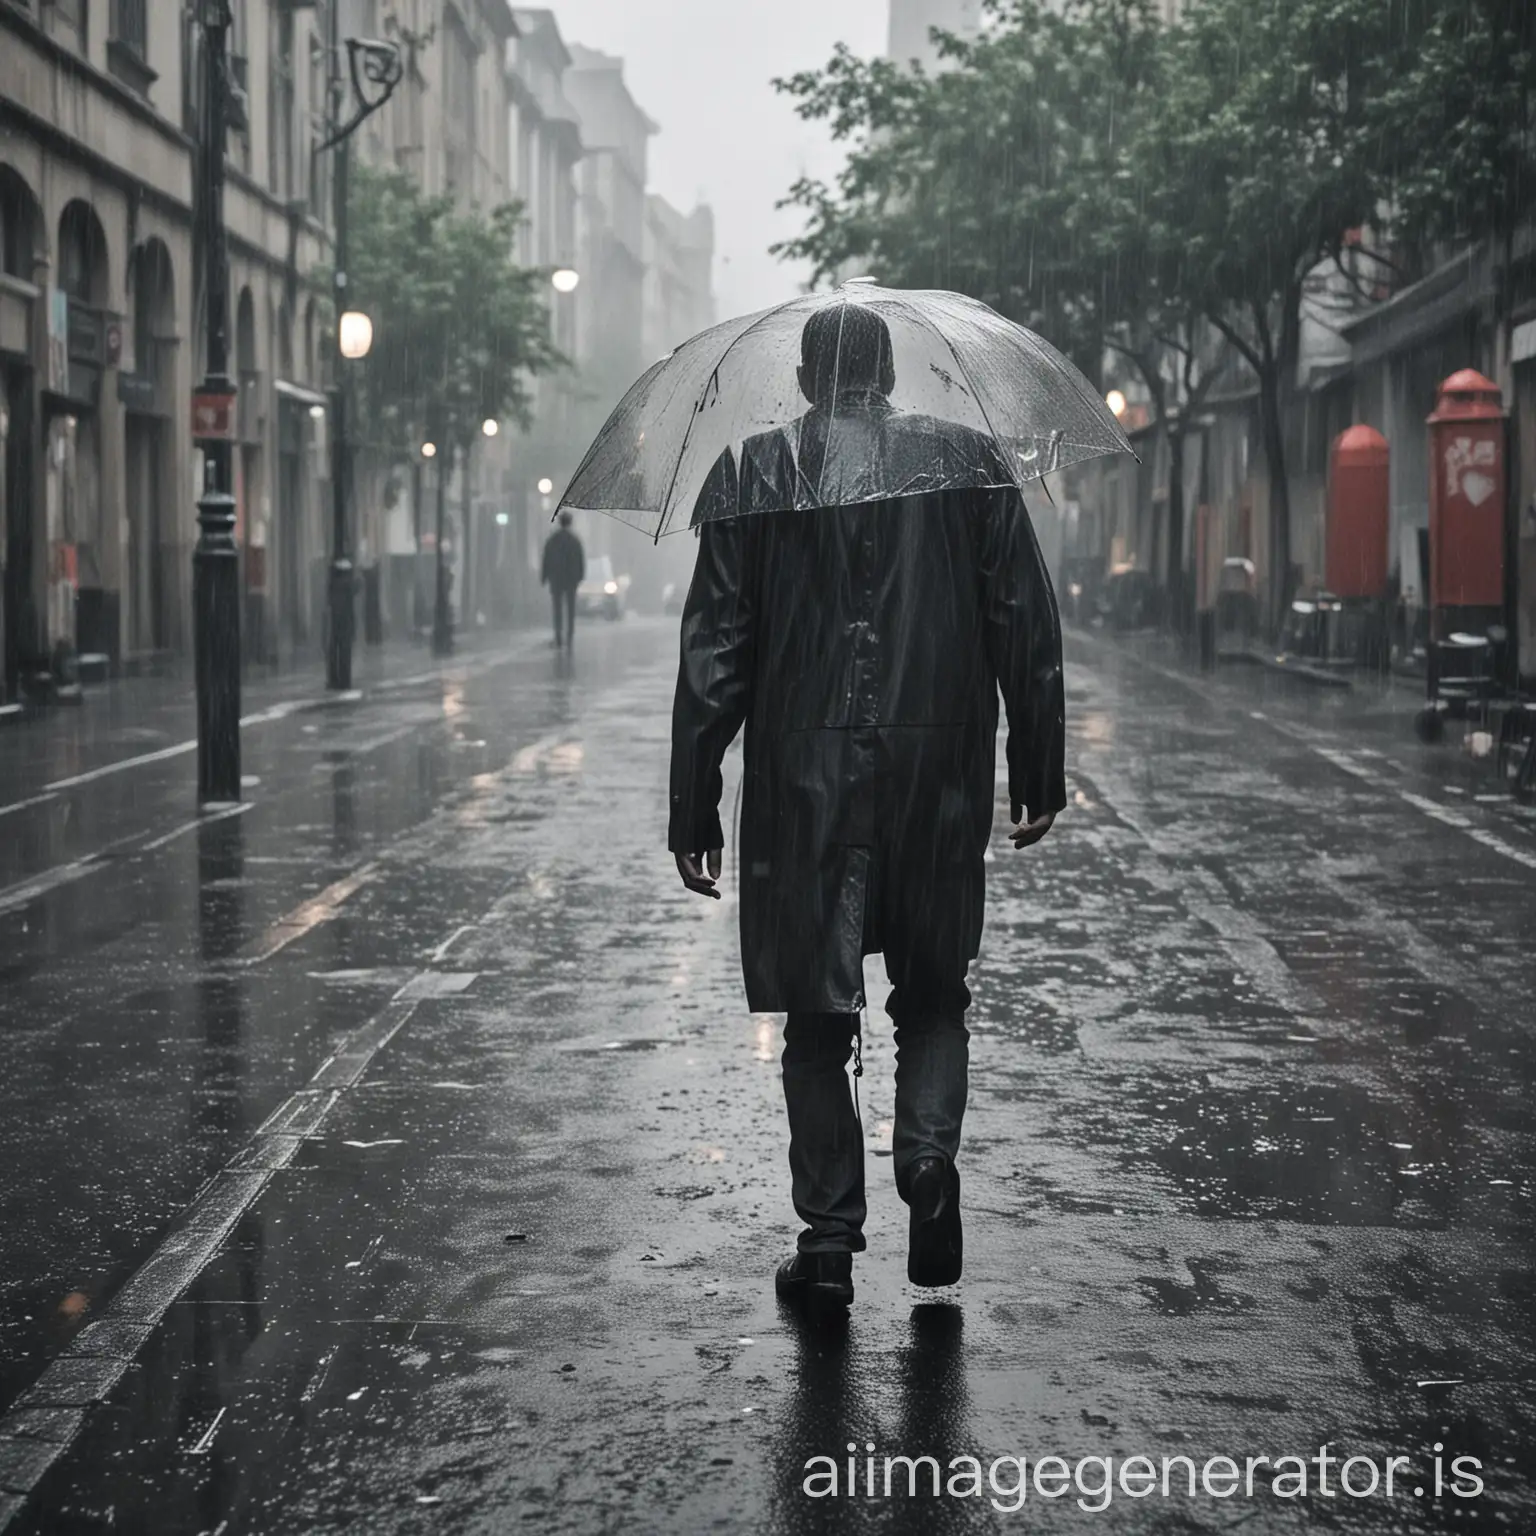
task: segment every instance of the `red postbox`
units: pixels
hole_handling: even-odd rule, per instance
[[[1430,598],[1432,609],[1501,608],[1504,601],[1505,421],[1499,387],[1473,369],[1456,371],[1440,385],[1436,408],[1429,418]]]
[[[1327,496],[1326,588],[1335,596],[1348,599],[1379,599],[1385,595],[1388,575],[1389,507],[1389,448],[1386,439],[1372,427],[1358,423],[1337,437],[1331,450]]]

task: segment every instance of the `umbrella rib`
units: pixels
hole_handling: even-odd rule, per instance
[[[670,505],[694,422],[701,413],[702,399],[712,380],[718,384],[718,375],[733,348],[748,334],[766,321],[799,301],[790,299],[786,304],[772,307],[764,311],[738,333],[719,356],[700,390],[683,441],[679,447],[672,478],[662,502],[661,513],[653,540],[653,545],[659,545],[659,538],[670,517]]]
[[[832,397],[828,411],[827,436],[823,448],[818,474],[815,497],[817,502],[821,501],[826,462],[830,455],[831,438],[836,419],[837,403],[837,387],[840,371],[842,337],[845,326],[848,302],[845,296],[840,306],[839,329],[834,351],[834,363],[832,385]]]
[[[600,431],[589,445],[575,471],[566,482],[566,487],[550,517],[551,524],[566,506],[570,489],[579,483],[581,477],[597,454],[604,434]],[[653,374],[659,371],[664,363],[658,362],[647,368],[631,388],[636,388]]]
[[[1070,365],[1063,375],[1085,405],[1097,416],[1102,409],[1103,403],[1087,384],[1081,373],[1062,353],[1043,338],[1020,324],[1017,329],[1025,342],[1040,361],[1053,368],[1061,361]],[[1115,430],[1124,441],[1123,447],[1112,449],[1098,449],[1100,453],[1128,451],[1139,464],[1140,460],[1131,447],[1122,427],[1117,422]],[[989,308],[967,295],[958,295],[981,309]],[[1090,447],[1095,445],[1079,443],[1077,446]]]
[[[933,322],[932,318],[918,308],[916,312],[923,321],[944,344],[950,352],[959,371],[969,387],[977,403],[988,431],[1001,450],[1002,444],[991,421],[982,395],[961,359],[957,350],[947,335]],[[1010,459],[1009,466],[1012,474],[1012,465]]]

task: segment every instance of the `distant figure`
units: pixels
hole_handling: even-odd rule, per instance
[[[563,511],[559,516],[559,528],[548,538],[543,552],[541,582],[549,587],[552,595],[554,624],[554,643],[556,648],[573,643],[576,591],[585,576],[585,553],[579,537],[571,531],[572,515]]]

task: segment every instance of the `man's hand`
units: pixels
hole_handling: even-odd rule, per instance
[[[1015,825],[1009,835],[1015,847],[1020,849],[1038,842],[1050,831],[1055,819],[1055,813],[1048,814],[1027,823],[1023,821],[1025,811],[1023,805],[1017,802],[1011,802],[1011,818]]]
[[[678,872],[686,888],[699,894],[719,899],[721,894],[716,884],[721,872],[722,862],[722,849],[716,848],[704,854],[687,854],[679,853],[675,855]]]

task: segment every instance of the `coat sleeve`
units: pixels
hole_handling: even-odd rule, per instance
[[[719,813],[722,758],[746,718],[752,685],[756,614],[748,552],[751,536],[744,518],[700,524],[696,565],[682,617],[680,663],[674,704],[670,785],[669,850],[680,853],[698,853],[724,847]]]
[[[1014,489],[988,491],[982,515],[980,544],[984,634],[988,657],[1003,698],[1008,724],[1007,757],[1010,800],[1025,806],[1029,821],[1062,810],[1066,804],[1064,764],[1065,747],[1061,633],[1056,599],[1023,497]]]
[[[573,552],[575,569],[573,586],[579,586],[586,578],[586,559],[584,546],[579,539],[575,539]]]
[[[551,540],[546,539],[542,552],[541,563],[541,585],[548,585],[550,576],[550,548]]]

